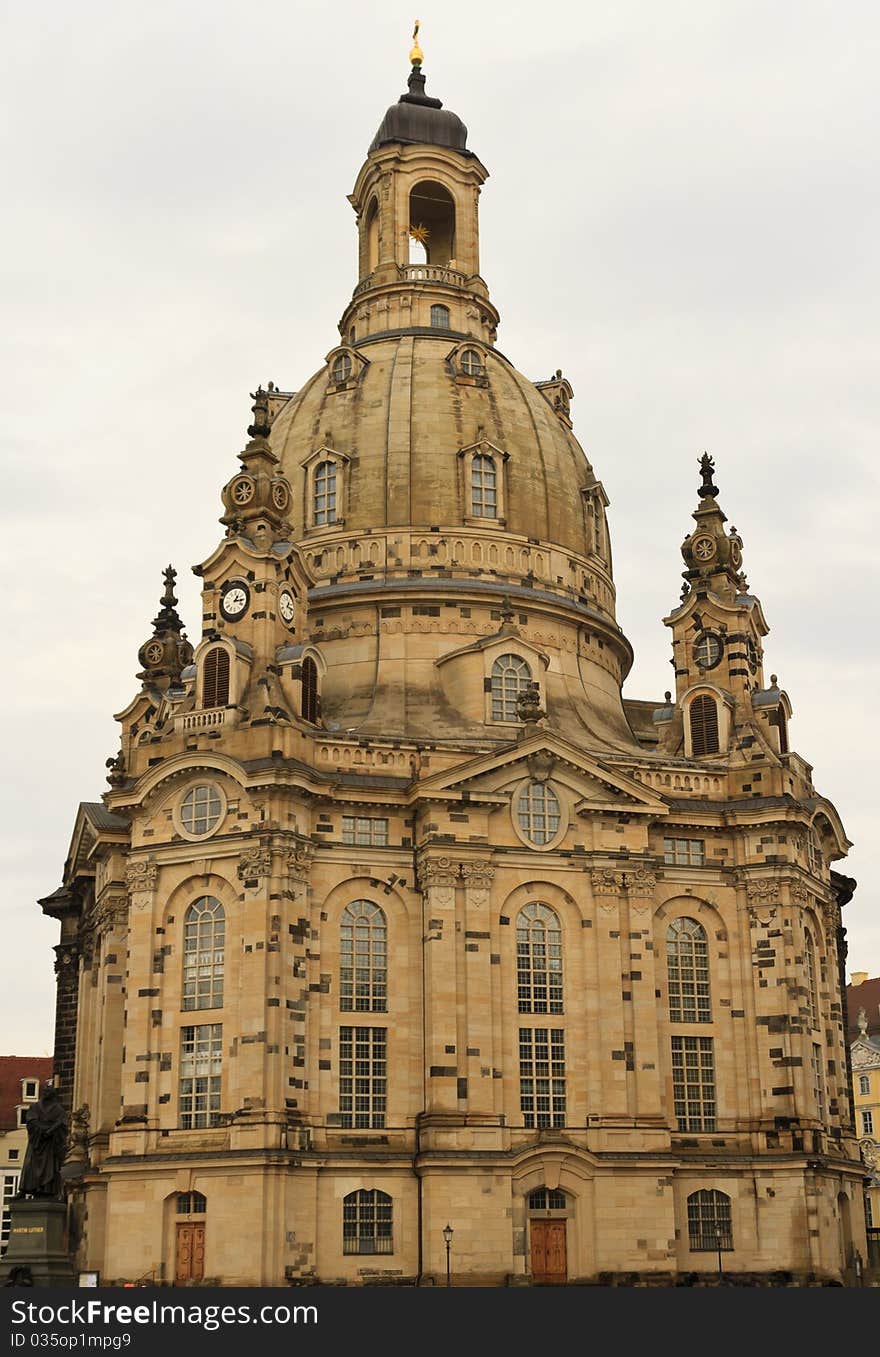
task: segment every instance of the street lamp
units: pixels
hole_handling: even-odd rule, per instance
[[[720,1285],[723,1277],[722,1258],[722,1234],[716,1226],[715,1235],[715,1240],[718,1258],[718,1267],[719,1283]]]
[[[454,1231],[448,1223],[442,1232],[445,1243],[446,1251],[446,1263],[447,1287],[451,1286],[451,1266],[450,1262],[451,1244]]]

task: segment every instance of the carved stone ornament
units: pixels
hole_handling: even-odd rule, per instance
[[[789,883],[790,894],[793,899],[807,901],[810,897],[810,892],[805,883],[798,878],[794,878]]]
[[[555,766],[556,760],[555,756],[548,750],[539,750],[529,756],[526,761],[530,775],[535,781],[544,782],[549,779]]]
[[[875,1171],[880,1167],[880,1147],[877,1142],[871,1139],[859,1140],[859,1146],[863,1162],[870,1170]]]
[[[639,868],[635,872],[626,874],[626,883],[629,896],[653,896],[657,880],[655,873],[646,868]]]
[[[158,874],[158,869],[155,863],[144,859],[129,862],[126,871],[126,881],[131,892],[151,890],[155,887]]]
[[[747,898],[751,904],[777,902],[779,898],[779,882],[774,879],[749,879],[746,884]]]
[[[98,933],[109,931],[116,927],[126,925],[128,917],[128,899],[123,896],[112,896],[105,899],[94,909],[94,926]]]
[[[623,886],[625,876],[622,872],[607,868],[592,870],[592,883],[594,895],[610,896],[619,894]]]
[[[460,872],[465,885],[468,889],[481,890],[489,890],[496,870],[493,864],[487,861],[471,861],[460,864]]]
[[[454,890],[458,873],[458,864],[448,856],[431,858],[423,857],[419,859],[417,873],[418,886],[421,893],[431,892],[433,904],[450,905],[454,899]]]
[[[305,879],[309,873],[314,855],[314,847],[311,843],[301,842],[289,850],[286,856],[286,865],[289,874],[300,879]]]
[[[241,880],[266,877],[271,873],[271,851],[267,848],[257,846],[243,852],[238,865],[238,875]]]

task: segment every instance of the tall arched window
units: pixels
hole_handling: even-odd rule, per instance
[[[340,1009],[344,1011],[373,1012],[385,1012],[387,1007],[387,926],[384,912],[370,900],[359,900],[349,904],[342,913],[340,928]]]
[[[717,704],[714,698],[705,694],[694,698],[690,705],[689,714],[692,752],[695,757],[719,752],[719,733]]]
[[[544,903],[534,902],[527,905],[521,910],[517,920],[516,944],[517,948],[517,980],[518,1012],[523,1013],[540,1013],[561,1014],[563,1010],[563,967],[561,926],[557,914]]]
[[[313,497],[313,516],[315,525],[333,524],[337,518],[337,468],[335,462],[324,461],[319,463],[314,472]]]
[[[691,1251],[716,1251],[720,1249],[727,1251],[733,1250],[731,1207],[731,1198],[721,1191],[703,1189],[689,1195],[687,1199],[689,1246]]]
[[[230,661],[228,652],[223,646],[215,646],[208,651],[203,662],[202,707],[208,709],[227,705],[229,701]]]
[[[471,467],[471,515],[475,517],[497,518],[498,496],[497,473],[494,459],[490,455],[478,454],[473,457]]]
[[[491,674],[491,712],[493,720],[513,722],[517,720],[517,699],[519,694],[526,691],[531,680],[531,669],[527,662],[518,655],[510,653],[501,655],[493,664]]]
[[[392,1198],[382,1190],[361,1190],[347,1194],[343,1199],[343,1254],[393,1254],[392,1213]]]
[[[450,313],[449,308],[444,305],[438,304],[431,305],[430,316],[430,322],[432,327],[444,329],[450,329]]]
[[[817,1030],[819,1026],[818,1017],[819,1013],[815,947],[810,931],[805,929],[804,956],[806,987],[807,992],[806,996],[810,1027]]]
[[[301,714],[304,719],[313,723],[317,723],[318,715],[318,684],[317,665],[312,657],[308,656],[302,661],[301,674]]]
[[[711,1010],[708,947],[706,934],[701,924],[692,918],[683,917],[673,920],[667,930],[667,973],[670,1022],[711,1022]]]
[[[219,1008],[224,1004],[225,917],[223,905],[215,897],[205,896],[195,901],[187,908],[184,918],[183,977],[182,1008],[188,1010]]]

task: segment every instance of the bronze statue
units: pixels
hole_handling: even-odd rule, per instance
[[[22,1167],[18,1193],[19,1198],[31,1197],[58,1200],[62,1197],[61,1169],[68,1145],[68,1118],[59,1098],[57,1087],[50,1083],[43,1086],[39,1102],[29,1107],[26,1116],[28,1143]]]

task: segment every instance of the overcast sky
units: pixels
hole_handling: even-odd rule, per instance
[[[336,324],[357,278],[354,215],[345,200],[386,106],[405,89],[414,3],[419,3],[428,90],[462,117],[491,177],[482,195],[482,270],[501,313],[498,347],[534,380],[562,367],[575,388],[574,427],[609,495],[619,621],[634,644],[628,697],[658,699],[672,685],[668,631],[659,620],[679,601],[681,545],[699,485],[697,456],[715,455],[721,504],[743,538],[751,590],[761,597],[770,628],[765,671],[778,673],[793,702],[792,746],[814,766],[817,788],[835,802],[855,847],[844,869],[860,889],[847,909],[850,967],[880,974],[877,843],[878,275],[880,6],[874,0],[616,0],[615,4],[438,3],[291,0],[4,0],[0,25],[3,209],[3,911],[0,1053],[51,1052],[57,927],[33,903],[58,885],[79,800],[97,800],[105,789],[105,759],[119,747],[114,714],[136,691],[137,649],[150,633],[166,563],[180,568],[181,612],[196,640],[198,583],[188,568],[212,551],[220,536],[220,489],[235,467],[250,416],[248,391],[269,380],[295,390],[337,340]]]

